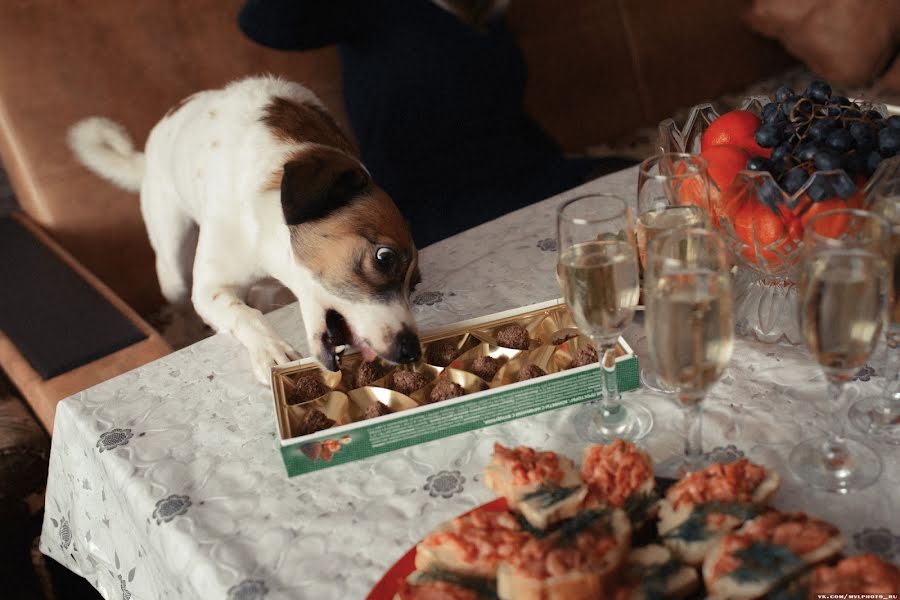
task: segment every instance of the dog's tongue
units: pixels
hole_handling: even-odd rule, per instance
[[[371,361],[377,358],[377,353],[367,344],[365,340],[357,336],[356,333],[343,316],[334,309],[329,309],[326,313],[326,322],[327,334],[333,348],[339,346],[347,344],[354,346],[361,352],[363,360],[367,362]]]
[[[378,356],[372,348],[364,341],[358,338],[354,334],[353,339],[353,345],[358,348],[361,354],[364,361],[369,362],[375,360]]]

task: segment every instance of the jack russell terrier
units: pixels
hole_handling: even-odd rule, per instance
[[[157,274],[163,295],[171,303],[184,303],[190,298],[198,314],[218,332],[228,332],[248,349],[254,375],[269,385],[271,367],[300,357],[269,325],[260,311],[245,304],[246,294],[255,283],[274,277],[297,297],[310,348],[324,367],[333,371],[339,368],[338,345],[358,346],[366,361],[379,356],[392,363],[410,363],[419,359],[421,348],[409,302],[410,289],[418,282],[417,251],[405,221],[392,199],[372,181],[354,146],[312,92],[298,84],[271,77],[249,77],[220,89],[193,94],[175,107],[151,130],[144,153],[136,151],[124,127],[98,116],[79,121],[70,131],[69,142],[80,161],[93,171],[125,189],[140,192],[142,214],[156,258]]]

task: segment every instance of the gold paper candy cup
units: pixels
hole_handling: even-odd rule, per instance
[[[442,380],[448,380],[461,386],[464,390],[466,395],[486,390],[490,387],[487,382],[469,372],[448,368],[442,372],[440,377],[423,388],[412,394],[412,398],[419,404],[427,404],[431,403],[430,399],[431,393],[435,386]]]
[[[340,373],[342,373],[342,380],[341,390],[347,392],[362,386],[357,385],[357,376],[359,368],[364,362],[358,353],[342,361],[340,369]],[[385,387],[384,383],[395,367],[395,366],[377,357],[371,364],[376,364],[383,374],[378,378],[367,383],[368,386]]]
[[[523,352],[508,361],[504,367],[500,370],[495,378],[497,385],[505,385],[518,382],[520,371],[529,365],[535,365],[540,368],[548,374],[562,370],[553,358],[557,350],[557,346],[548,344],[540,346],[533,350],[527,352]]]
[[[342,392],[332,391],[318,399],[287,407],[287,413],[292,435],[300,435],[304,419],[310,411],[316,409],[320,411],[327,417],[335,422],[333,426],[339,426],[350,422],[349,400],[348,395]]]
[[[435,380],[443,370],[443,368],[421,362],[410,365],[401,365],[397,367],[384,378],[383,387],[396,391],[396,387],[394,381],[394,377],[397,373],[405,371],[421,373],[429,378],[429,383]]]
[[[507,361],[520,354],[524,351],[493,345],[483,342],[463,354],[450,364],[449,368],[460,371],[464,371],[472,373],[472,365],[477,359],[485,356],[489,356],[501,363],[496,374],[488,383],[495,380],[500,371]]]
[[[473,347],[480,342],[467,332],[463,333],[430,340],[423,343],[422,362],[435,367],[443,369],[459,356]],[[450,361],[436,360],[434,355],[436,350],[441,346],[448,344],[455,348],[453,357]],[[446,362],[446,364],[439,364],[442,362]]]
[[[366,412],[373,403],[379,402],[390,408],[392,412],[398,412],[419,406],[412,398],[390,389],[369,386],[349,391],[350,402],[349,415],[352,421],[362,421]]]

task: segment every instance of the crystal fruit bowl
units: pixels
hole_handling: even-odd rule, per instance
[[[710,165],[710,221],[723,237],[737,267],[735,285],[735,313],[738,332],[766,342],[785,341],[796,344],[802,343],[797,315],[797,292],[795,284],[802,248],[803,228],[809,219],[823,211],[846,207],[863,208],[868,193],[886,172],[896,172],[900,166],[900,154],[883,159],[869,178],[860,173],[852,177],[842,168],[818,169],[812,159],[802,163],[801,185],[782,176],[780,183],[768,170],[741,169],[728,185],[717,183]],[[684,152],[700,154],[702,135],[720,115],[711,104],[701,104],[692,108],[683,127],[679,128],[673,119],[666,119],[659,124],[658,145],[661,152]],[[773,102],[765,96],[754,96],[743,101],[741,108],[765,119],[766,106]],[[806,119],[802,132],[825,115],[814,112],[828,107],[812,105],[805,115],[786,114],[787,121]],[[888,113],[883,105],[859,104],[859,112],[875,119],[875,112],[885,118]],[[803,138],[792,142],[802,151]],[[793,153],[790,159],[797,165],[798,160]],[[783,104],[776,101],[778,111]]]

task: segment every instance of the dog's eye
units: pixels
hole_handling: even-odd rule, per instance
[[[397,254],[393,249],[386,247],[382,247],[377,249],[375,256],[377,262],[380,268],[385,271],[389,271],[396,265],[398,258]]]

